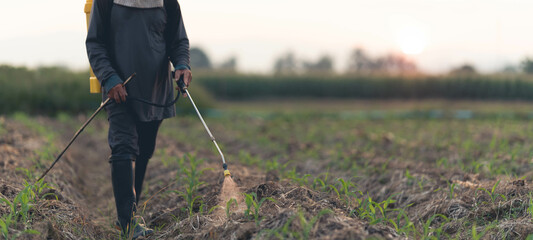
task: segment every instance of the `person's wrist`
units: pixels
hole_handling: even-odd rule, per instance
[[[185,64],[178,64],[180,65],[176,65],[175,68],[177,70],[191,70],[190,66]]]
[[[123,82],[119,76],[115,74],[113,75],[105,81],[104,86],[104,88],[106,92],[107,93],[114,87]]]

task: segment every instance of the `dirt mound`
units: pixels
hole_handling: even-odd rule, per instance
[[[7,226],[7,230],[0,235],[6,238],[16,237],[18,239],[74,239],[80,236],[95,239],[108,238],[110,234],[92,222],[86,209],[82,207],[80,198],[81,194],[73,184],[76,174],[71,166],[72,162],[67,157],[62,165],[57,167],[47,179],[49,183],[34,183],[37,173],[42,172],[44,166],[50,164],[51,152],[55,150],[47,138],[38,134],[36,129],[29,129],[27,124],[0,118],[0,126],[2,130],[0,137],[0,199],[4,199],[0,207],[0,218]]]
[[[479,174],[470,174],[450,169],[439,169],[431,168],[422,163],[411,165],[397,162],[391,164],[394,170],[385,172],[381,175],[370,176],[358,182],[361,190],[374,197],[376,202],[380,202],[390,198],[395,201],[393,206],[398,209],[402,209],[413,221],[417,228],[422,229],[429,227],[433,229],[442,229],[442,233],[460,239],[471,239],[474,225],[477,233],[494,237],[492,239],[525,239],[533,230],[533,225],[530,220],[533,213],[533,203],[531,194],[533,188],[526,180],[507,177],[493,180],[485,179],[481,180]],[[465,226],[465,221],[473,223]],[[376,165],[382,164],[377,160]],[[394,212],[392,216],[400,212]]]
[[[332,194],[318,192],[302,186],[295,185],[289,181],[275,182],[256,181],[257,175],[245,176],[241,175],[236,178],[236,183],[245,187],[241,188],[242,194],[249,198],[239,203],[239,207],[234,207],[229,211],[224,210],[222,215],[216,213],[196,214],[189,217],[184,211],[183,199],[178,196],[160,198],[161,203],[154,206],[145,214],[149,216],[146,220],[149,225],[159,230],[154,237],[164,239],[276,239],[297,238],[320,239],[365,239],[369,237],[377,237],[381,239],[398,239],[399,237],[392,228],[381,225],[370,226],[368,222],[355,218],[348,217],[346,210]],[[221,190],[220,177],[200,190],[209,194],[203,194],[207,203],[205,207],[208,209],[221,202],[209,198],[221,198],[218,194]],[[169,209],[167,204],[160,204],[164,202],[178,203],[174,208]],[[233,169],[244,169],[248,168],[244,166],[238,166]],[[173,220],[174,224],[164,226]]]
[[[371,236],[387,239],[399,238],[392,228],[382,225],[370,225],[366,221],[349,216],[346,209],[331,192],[321,192],[297,185],[289,180],[280,181],[276,173],[265,174],[261,169],[236,163],[229,164],[233,174],[231,181],[224,181],[220,164],[214,161],[193,163],[194,157],[184,157],[178,164],[165,162],[159,155],[152,161],[149,169],[144,198],[145,204],[141,206],[139,214],[145,223],[156,230],[153,239],[274,239],[297,238],[324,239],[364,239]],[[118,237],[110,226],[114,218],[113,199],[108,177],[108,166],[105,161],[106,155],[105,134],[99,134],[106,126],[97,121],[89,133],[79,138],[77,144],[71,148],[46,179],[52,188],[46,187],[34,197],[30,221],[9,226],[9,235],[13,236],[27,229],[39,231],[38,235],[22,234],[22,238],[35,239],[112,239]],[[68,127],[53,133],[44,129],[28,129],[28,123],[54,128],[70,124],[44,118],[24,119],[25,124],[3,119],[2,126],[4,132],[0,138],[1,160],[0,196],[12,202],[25,187],[21,179],[35,179],[37,174],[49,165],[58,149],[55,142],[65,142],[72,133]],[[159,142],[175,162],[176,156],[189,151],[187,144],[176,149],[174,140],[162,137]],[[188,177],[192,164],[197,164],[201,172],[193,185]],[[7,216],[12,210],[5,204],[0,204],[0,215]],[[212,152],[198,152],[198,159],[212,158]],[[195,193],[190,196],[186,195],[189,184]]]
[[[487,239],[524,239],[533,229],[531,218],[533,211],[532,188],[528,177],[517,179],[496,174],[488,176],[483,172],[475,174],[453,166],[451,159],[447,167],[435,167],[436,152],[420,148],[420,155],[408,154],[417,157],[416,161],[388,157],[394,149],[391,144],[396,140],[393,134],[368,135],[380,146],[367,150],[345,148],[341,145],[334,151],[307,141],[288,140],[283,143],[283,135],[264,138],[277,137],[270,145],[263,146],[235,138],[241,133],[220,134],[228,157],[233,183],[225,180],[217,151],[213,151],[202,126],[191,119],[184,118],[177,124],[164,126],[165,131],[158,138],[158,150],[149,165],[138,214],[147,225],[156,231],[151,239],[410,239],[440,238],[471,239],[475,236],[483,236]],[[26,224],[19,222],[8,227],[10,236],[30,228],[39,231],[40,235],[23,234],[21,238],[84,239],[116,239],[118,234],[111,227],[115,218],[115,212],[107,159],[109,152],[106,142],[106,125],[104,119],[96,119],[46,179],[53,188],[45,188],[35,196],[30,219]],[[32,179],[48,165],[63,143],[67,141],[79,123],[86,119],[82,116],[77,119],[55,120],[44,118],[33,118],[22,121],[0,119],[0,197],[12,202],[20,192],[25,190],[24,179]],[[26,121],[53,129],[55,136],[45,129],[27,129]],[[0,204],[0,214],[5,217],[13,211],[8,204]]]

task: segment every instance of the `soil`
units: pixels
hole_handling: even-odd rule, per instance
[[[42,193],[40,199],[33,208],[33,222],[30,229],[38,231],[40,235],[23,235],[22,239],[77,239],[81,237],[93,239],[113,239],[115,234],[100,221],[95,218],[99,214],[93,214],[91,202],[98,202],[92,196],[97,188],[85,188],[85,182],[84,162],[80,161],[75,151],[69,151],[46,178],[46,182],[50,183],[54,189],[45,189]],[[45,157],[41,149],[48,144],[46,139],[23,124],[0,117],[0,121],[5,132],[0,138],[0,196],[11,200],[24,188],[23,183],[27,181],[33,183],[44,169],[37,167]],[[28,178],[23,169],[30,169],[34,175]],[[6,206],[1,205],[0,211],[2,215],[8,212]],[[37,120],[49,122],[46,118]],[[17,233],[12,231],[13,235]]]
[[[301,229],[300,222],[295,220],[300,214],[308,219],[318,214],[322,209],[331,209],[330,213],[325,214],[318,219],[318,224],[309,230],[309,236],[314,239],[364,239],[370,236],[388,239],[399,238],[392,228],[371,226],[363,220],[348,217],[340,203],[331,195],[315,191],[288,181],[276,181],[279,177],[266,174],[259,169],[233,163],[230,168],[234,175],[224,180],[219,164],[212,163],[204,164],[202,168],[211,168],[202,175],[200,180],[206,182],[198,190],[206,209],[210,209],[217,205],[225,205],[228,199],[237,198],[238,205],[230,209],[229,219],[224,208],[220,207],[210,213],[196,214],[189,217],[184,208],[186,204],[181,196],[170,191],[176,189],[174,185],[177,169],[167,167],[155,158],[150,164],[147,174],[146,193],[143,198],[145,204],[140,206],[145,224],[157,230],[149,239],[267,239],[274,238],[275,234],[261,230],[280,228],[289,222],[294,229]],[[54,190],[48,190],[58,196],[40,199],[34,209],[34,217],[32,228],[40,232],[40,235],[23,235],[28,239],[115,239],[119,236],[112,226],[115,219],[115,212],[108,160],[109,150],[106,143],[106,128],[105,121],[95,121],[91,134],[82,134],[47,177],[46,181],[53,184]],[[9,119],[1,118],[2,124],[6,131],[0,138],[0,197],[11,199],[23,188],[20,180],[23,175],[19,168],[31,169],[36,164],[32,159],[40,158],[36,152],[46,144],[46,139],[24,125]],[[244,215],[246,207],[241,192],[255,193],[259,199],[270,198],[274,201],[265,201],[260,209],[260,222]],[[65,143],[69,140],[72,129],[63,127],[66,124],[47,118],[39,117],[34,120],[58,130],[61,142]],[[158,141],[158,147],[164,149],[168,154],[179,156],[187,152],[187,147],[175,148],[176,142],[161,136]],[[199,157],[207,156],[212,157],[211,152],[198,153]],[[0,213],[8,213],[6,207],[1,207]],[[39,174],[44,169],[37,169],[35,175]],[[169,188],[162,190],[163,185]]]
[[[139,214],[147,225],[157,231],[147,239],[279,239],[284,227],[293,231],[292,238],[327,239],[405,239],[387,224],[371,224],[368,220],[355,217],[334,192],[321,192],[282,178],[277,172],[265,172],[261,169],[233,162],[229,164],[232,175],[231,179],[224,177],[217,156],[208,150],[197,152],[197,157],[208,159],[201,167],[206,170],[199,179],[205,183],[197,189],[203,206],[196,202],[192,216],[187,213],[185,200],[176,190],[183,191],[182,182],[175,181],[178,170],[176,165],[165,163],[161,157],[154,157],[149,164],[143,196]],[[432,168],[424,163],[406,163],[376,158],[371,164],[380,167],[386,162],[389,170],[357,181],[358,188],[378,203],[392,197],[395,201],[390,208],[403,208],[419,228],[423,223],[439,213],[452,219],[471,218],[490,222],[512,212],[522,220],[500,221],[497,228],[505,231],[494,232],[491,239],[508,238],[522,238],[533,231],[527,208],[528,195],[533,189],[525,180],[502,179],[494,192],[507,199],[498,205],[485,204],[492,201],[489,195],[480,193],[479,188],[491,189],[495,182],[491,180],[480,180],[479,176],[452,170]],[[107,133],[106,122],[101,119],[94,122],[89,132],[82,134],[60,162],[45,179],[55,187],[45,193],[54,193],[56,197],[42,198],[34,208],[34,217],[32,228],[39,231],[40,235],[23,235],[27,239],[117,239],[118,235],[112,226],[116,216],[108,161],[109,151],[106,139]],[[22,189],[24,173],[20,169],[32,169],[39,158],[38,150],[47,144],[46,139],[22,124],[9,119],[0,118],[2,125],[6,131],[0,138],[0,197],[11,199]],[[156,146],[169,156],[182,156],[193,148],[189,144],[160,135]],[[34,120],[58,131],[61,148],[70,138],[75,126],[66,128],[64,123],[49,118],[39,117]],[[241,193],[256,194],[257,199],[266,199],[260,208],[258,221],[246,214],[246,204]],[[446,233],[464,239],[470,238],[457,221],[449,221],[443,228]],[[318,176],[326,165],[301,162],[296,168]],[[236,198],[238,204],[227,212],[225,203],[232,198]],[[229,145],[229,152],[235,152],[247,143],[241,142]],[[449,188],[452,183],[456,187],[453,196],[447,196],[449,191],[437,191]],[[294,143],[295,151],[309,146],[299,143]],[[332,171],[331,175],[350,177],[347,173]],[[414,179],[425,180],[422,191]],[[0,214],[8,213],[7,207],[0,205]],[[314,218],[317,224],[305,225]],[[410,177],[406,176],[405,169],[410,169]],[[83,122],[84,117],[79,117],[78,121]],[[43,169],[37,168],[36,175]]]

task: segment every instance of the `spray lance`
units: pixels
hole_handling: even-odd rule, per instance
[[[57,157],[48,169],[41,175],[37,181],[37,182],[44,178],[55,165],[61,158],[63,155],[72,144],[83,131],[86,127],[96,116],[104,107],[113,102],[113,100],[109,98],[108,98],[104,101],[103,101],[99,107],[82,126],[78,130],[71,139],[70,141],[60,154]],[[136,73],[133,73],[130,77],[126,79],[122,85],[125,86],[135,77]]]
[[[226,163],[224,156],[213,135],[206,124],[196,105],[189,92],[183,80],[183,75],[177,82],[180,92],[187,95],[203,125],[210,137],[218,151],[222,159],[224,172],[225,177],[231,176]],[[112,99],[108,98],[104,102],[103,101],[99,107],[80,128],[74,135],[66,146],[62,151],[57,157],[48,169],[41,175],[37,181],[39,181],[45,177],[61,158],[67,150],[77,138],[84,130],[87,126],[96,116],[103,108],[109,104],[113,103]],[[169,107],[174,105],[178,101],[180,93],[176,97],[173,101],[165,104],[156,104],[143,99],[138,98],[129,96],[127,100],[132,100],[137,101],[154,106],[159,107]],[[131,76],[126,79],[122,85],[125,86],[134,78],[136,74],[134,72]],[[171,75],[174,76],[174,73]]]
[[[197,115],[201,121],[210,138],[214,144],[220,155],[222,160],[224,172],[224,176],[226,177],[231,176],[231,174],[226,163],[225,158],[220,148],[217,143],[215,138],[208,127],[198,109],[196,105],[183,80],[182,76],[177,82],[177,84],[180,89],[181,93],[186,94],[194,108]],[[173,73],[172,76],[176,76]]]

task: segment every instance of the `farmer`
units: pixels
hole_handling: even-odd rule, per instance
[[[145,227],[135,218],[136,206],[140,200],[147,164],[154,151],[158,129],[163,119],[170,118],[176,115],[174,106],[161,108],[136,101],[128,101],[128,96],[143,99],[158,104],[165,104],[172,101],[174,93],[171,77],[171,62],[176,69],[175,78],[183,77],[187,87],[193,78],[189,66],[189,41],[186,34],[179,4],[176,0],[94,0],[86,43],[87,52],[90,64],[103,89],[103,98],[111,98],[115,102],[105,107],[108,117],[109,125],[108,142],[111,149],[109,160],[111,167],[111,177],[118,219],[116,226],[126,235],[132,234],[134,238],[147,235],[154,231]],[[136,77],[124,88],[121,83],[133,73],[137,73]]]

